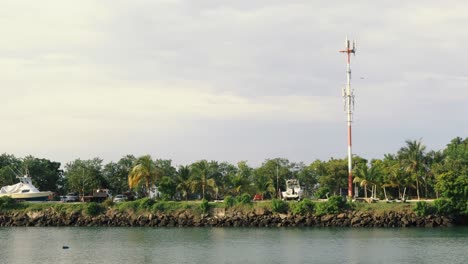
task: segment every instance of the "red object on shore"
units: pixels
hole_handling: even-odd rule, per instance
[[[263,195],[261,194],[255,194],[253,199],[254,201],[258,201],[263,200]]]

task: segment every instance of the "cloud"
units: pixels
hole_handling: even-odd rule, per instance
[[[94,156],[101,153],[104,158],[119,158],[116,153],[129,152],[140,153],[151,152],[153,147],[175,159],[196,160],[198,151],[215,159],[243,159],[247,148],[251,159],[261,160],[270,154],[290,156],[306,161],[316,157],[341,156],[341,130],[345,122],[341,94],[346,79],[343,55],[338,53],[347,34],[358,41],[358,54],[352,58],[353,84],[356,95],[355,125],[357,142],[356,150],[377,156],[394,149],[396,144],[410,137],[425,138],[430,146],[440,146],[467,129],[461,113],[468,111],[466,103],[468,99],[464,46],[468,41],[468,33],[462,27],[467,21],[468,4],[458,1],[414,1],[406,3],[391,1],[258,1],[82,1],[4,1],[0,10],[0,32],[4,40],[0,44],[1,94],[0,116],[5,124],[4,133],[9,140],[0,146],[5,152],[40,154],[67,161],[75,156]],[[185,151],[183,145],[191,145],[187,138],[198,142],[191,151]],[[444,128],[433,128],[434,121]],[[384,143],[377,138],[388,138]],[[219,148],[230,150],[220,153]],[[225,131],[237,131],[234,135]]]

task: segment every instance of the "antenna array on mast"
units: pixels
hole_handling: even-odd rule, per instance
[[[344,108],[347,115],[348,133],[348,195],[351,200],[353,195],[352,190],[352,139],[351,126],[353,114],[354,106],[354,91],[351,87],[351,80],[350,57],[351,54],[355,55],[356,51],[356,44],[354,41],[351,48],[350,42],[346,36],[345,49],[338,52],[346,53],[347,57],[347,65],[346,69],[347,77],[347,83],[345,88],[343,89],[342,94],[344,102]]]

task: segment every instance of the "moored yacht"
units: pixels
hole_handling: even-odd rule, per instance
[[[288,179],[290,180],[286,180],[286,191],[281,192],[283,201],[284,200],[290,200],[288,199],[301,200],[303,197],[303,191],[297,179]]]
[[[24,176],[16,176],[20,181],[19,183],[12,185],[5,186],[0,189],[0,197],[9,196],[14,199],[18,200],[33,201],[43,201],[47,200],[53,193],[49,191],[39,191],[32,183],[31,178],[26,175]]]

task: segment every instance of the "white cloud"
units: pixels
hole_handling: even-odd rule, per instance
[[[353,86],[356,90],[356,108],[355,123],[357,137],[388,136],[400,142],[416,134],[440,145],[468,128],[460,119],[460,113],[467,111],[467,84],[465,64],[468,58],[462,47],[468,42],[468,32],[461,26],[467,23],[468,4],[458,1],[415,1],[403,4],[392,1],[246,1],[58,1],[3,1],[0,10],[0,91],[2,95],[0,117],[5,125],[3,132],[9,140],[0,144],[0,148],[12,153],[36,153],[54,156],[58,159],[73,158],[75,154],[93,156],[98,153],[115,158],[111,153],[120,153],[119,146],[129,146],[138,141],[137,147],[126,147],[125,151],[150,152],[145,142],[151,142],[173,158],[198,159],[195,151],[190,156],[168,151],[181,148],[178,142],[191,135],[203,134],[203,147],[216,154],[215,149],[229,146],[230,159],[243,159],[245,144],[234,135],[228,139],[233,143],[213,142],[209,138],[223,138],[215,132],[223,128],[235,129],[226,123],[236,123],[236,129],[249,131],[251,152],[264,156],[252,157],[261,160],[270,153],[300,157],[305,161],[316,152],[329,154],[338,148],[335,137],[324,146],[325,138],[334,134],[320,129],[326,124],[327,131],[340,131],[345,119],[342,109],[341,88],[345,82],[344,59],[338,52],[346,34],[358,39],[358,55],[352,59]],[[388,144],[364,141],[357,149],[373,153],[382,153],[396,147]],[[440,121],[445,130],[434,131],[430,125],[434,118]],[[268,142],[277,142],[288,133],[293,134],[277,146]],[[198,122],[215,129],[199,130]],[[283,124],[295,124],[282,131]],[[298,127],[307,134],[295,134]]]

